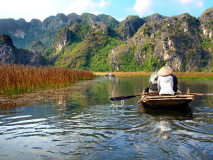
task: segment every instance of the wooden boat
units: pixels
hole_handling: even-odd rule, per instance
[[[116,76],[112,73],[105,73],[105,76],[111,77],[115,77]]]
[[[206,95],[209,96],[213,96],[213,93],[205,93],[207,94],[201,93],[190,93],[190,92],[189,88],[186,93],[178,91],[175,95],[167,95],[151,94],[147,93],[144,89],[143,93],[142,93],[135,95],[126,96],[114,97],[110,98],[111,101],[116,101],[128,99],[133,98],[137,96],[142,96],[138,103],[142,103],[144,105],[142,106],[157,107],[183,107],[187,105],[190,102],[194,100],[194,95],[202,96]]]
[[[188,94],[178,93],[180,94],[172,95],[152,95],[150,94],[146,95],[142,95],[142,97],[140,101],[144,106],[155,107],[183,107],[187,105],[190,102],[194,100],[194,95]]]
[[[114,77],[116,76],[112,73],[109,73],[109,77]]]

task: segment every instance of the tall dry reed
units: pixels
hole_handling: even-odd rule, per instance
[[[70,85],[74,83],[79,80],[88,79],[92,79],[93,77],[93,72],[89,71],[79,70],[73,70],[66,68],[60,68],[48,66],[44,67],[27,66],[19,65],[0,65],[0,94],[3,95],[11,95],[13,94],[29,92],[34,90],[49,87],[62,87]]]
[[[176,78],[183,79],[190,79],[207,80],[213,80],[213,73],[211,72],[172,72],[178,77]],[[133,77],[135,76],[148,77],[150,76],[152,72],[144,72],[140,71],[142,72],[114,72],[112,73],[116,75],[114,76],[128,76]],[[97,72],[94,74],[105,75],[105,73],[103,72]]]

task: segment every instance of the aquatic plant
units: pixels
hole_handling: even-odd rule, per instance
[[[0,65],[0,94],[3,95],[10,95],[29,92],[46,88],[51,87],[59,88],[71,85],[79,80],[93,79],[93,72],[89,71],[81,70],[74,70],[66,68],[53,67],[49,66],[43,67],[28,66],[18,65]]]

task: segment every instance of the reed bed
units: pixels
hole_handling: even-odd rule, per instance
[[[110,72],[112,73],[116,76],[127,76],[131,77],[132,75],[132,77],[137,76],[150,76],[151,72],[144,72],[140,71],[142,72]],[[103,76],[107,73],[108,74],[107,72],[95,72],[94,74],[98,75]]]
[[[79,80],[93,79],[93,72],[89,71],[79,70],[73,70],[66,68],[60,68],[48,66],[44,67],[27,66],[19,65],[0,65],[0,94],[3,95],[10,95],[29,92],[42,89],[49,87],[54,87],[58,88],[67,86],[71,85]]]
[[[213,73],[211,72],[174,72],[174,73],[178,78],[185,79],[193,79],[197,80],[195,79],[200,80],[213,80]]]
[[[213,80],[213,73],[211,72],[174,72],[172,73],[176,75],[178,79],[190,79],[207,80]],[[112,73],[116,76],[125,76],[136,77],[134,76],[148,77],[150,76],[152,72],[114,72]],[[101,75],[105,75],[105,73],[101,72],[96,72],[95,74]]]
[[[113,73],[117,76],[150,76],[151,72],[144,72],[140,71],[142,72],[115,72]]]

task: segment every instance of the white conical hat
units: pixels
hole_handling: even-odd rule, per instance
[[[173,71],[173,69],[167,66],[163,66],[158,72],[158,75],[161,76],[166,76],[172,73]]]

